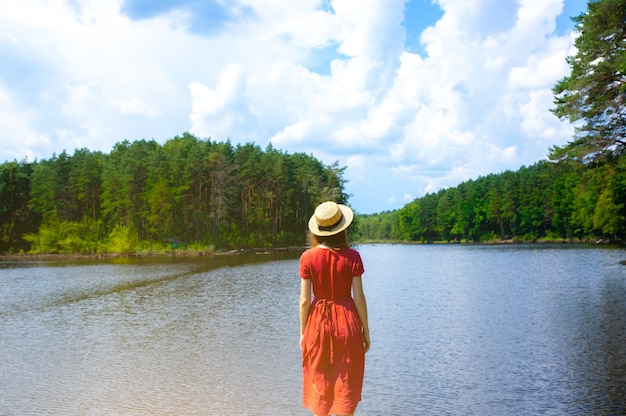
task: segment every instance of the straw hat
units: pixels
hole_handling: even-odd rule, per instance
[[[347,228],[353,220],[354,215],[352,209],[347,206],[330,201],[321,204],[317,207],[313,215],[310,219],[308,225],[309,229],[314,235],[321,236],[329,236],[337,234]]]

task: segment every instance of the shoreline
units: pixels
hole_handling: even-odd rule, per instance
[[[103,260],[121,258],[187,257],[220,256],[286,253],[306,250],[309,246],[291,246],[287,247],[267,248],[251,248],[216,251],[209,250],[205,251],[180,249],[171,250],[122,253],[46,253],[32,254],[26,253],[16,254],[6,253],[0,254],[0,262],[19,261],[55,261],[78,260]],[[389,241],[370,241],[354,242],[353,245],[372,245],[379,244],[402,245],[525,245],[536,244],[541,245],[546,244],[581,245],[610,245],[623,246],[619,244],[604,240],[593,241],[589,240],[575,240],[558,239],[554,240],[521,241],[517,240],[498,240],[482,242],[453,241],[415,242]]]
[[[244,255],[259,254],[268,254],[283,253],[299,251],[304,251],[305,247],[289,246],[291,247],[269,248],[257,248],[217,251],[179,250],[164,251],[144,252],[118,253],[68,253],[10,254],[11,253],[0,254],[0,262],[18,261],[55,261],[78,260],[102,260],[122,258],[147,258],[170,257],[199,257]]]

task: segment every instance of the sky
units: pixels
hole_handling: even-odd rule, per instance
[[[7,2],[0,8],[0,162],[44,159],[81,148],[109,153],[117,141],[152,140],[162,143],[186,132],[211,141],[268,145],[288,153],[304,152],[329,165],[336,161],[344,167],[350,206],[363,215],[398,209],[418,197],[485,175],[521,168],[546,159],[551,147],[571,142],[574,129],[568,122],[558,120],[550,111],[553,106],[552,86],[571,71],[564,58],[575,54],[573,24],[569,18],[587,11],[586,0],[24,0]]]

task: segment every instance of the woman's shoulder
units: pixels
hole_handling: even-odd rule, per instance
[[[302,258],[310,257],[314,255],[315,255],[315,253],[319,252],[319,246],[317,247],[312,247],[307,249],[302,252],[301,257]]]
[[[348,248],[345,248],[340,251],[342,254],[343,255],[352,259],[359,259],[360,261],[360,253],[355,249],[350,247],[346,247]]]

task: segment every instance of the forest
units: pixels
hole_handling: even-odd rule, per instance
[[[455,187],[428,194],[411,202],[399,210],[359,218],[360,238],[365,241],[440,242],[486,242],[503,241],[522,242],[547,241],[584,241],[623,242],[626,231],[626,158],[621,157],[613,162],[600,165],[569,161],[561,162],[541,161],[529,167],[523,167],[514,172],[510,171],[486,176],[464,182]]]
[[[165,250],[174,247],[184,247],[202,250],[302,245],[306,239],[306,223],[316,205],[327,198],[346,203],[344,171],[337,163],[327,166],[312,156],[300,153],[288,154],[269,146],[264,150],[255,144],[233,145],[229,142],[216,143],[187,133],[169,140],[162,145],[153,140],[122,141],[116,144],[109,154],[77,148],[72,155],[64,151],[49,159],[38,161],[6,162],[0,165],[0,253],[121,253]]]

